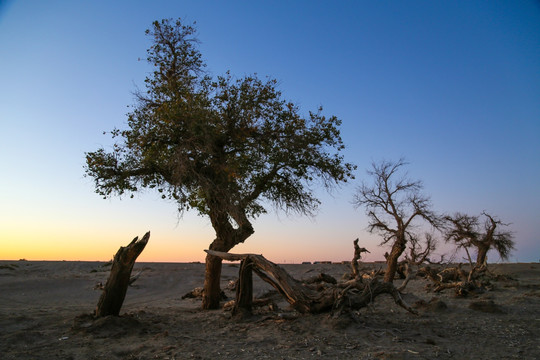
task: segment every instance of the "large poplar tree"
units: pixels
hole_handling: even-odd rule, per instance
[[[228,251],[254,233],[252,220],[273,205],[283,210],[312,215],[319,204],[312,186],[320,182],[326,189],[352,178],[353,165],[345,162],[341,152],[344,148],[339,129],[341,121],[334,116],[326,117],[321,114],[322,108],[303,117],[294,103],[284,100],[273,79],[262,80],[255,75],[235,78],[228,73],[215,78],[208,76],[198,45],[195,28],[178,20],[167,19],[154,22],[152,28],[146,32],[153,40],[147,59],[155,70],[145,79],[145,90],[137,93],[137,101],[133,111],[128,114],[127,129],[114,129],[111,133],[117,143],[108,151],[102,148],[86,154],[86,174],[95,180],[96,192],[106,197],[133,193],[145,188],[155,189],[166,199],[176,200],[180,211],[193,210],[209,218],[217,236],[208,248],[219,251]],[[219,307],[221,259],[207,255],[203,307],[209,309]]]

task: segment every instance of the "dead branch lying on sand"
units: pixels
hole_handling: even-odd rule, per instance
[[[209,254],[230,261],[241,261],[239,277],[237,288],[235,307],[232,313],[250,313],[253,301],[252,290],[252,270],[261,278],[275,288],[291,305],[294,309],[301,313],[318,313],[348,309],[355,310],[365,307],[379,295],[385,293],[392,296],[396,304],[414,314],[418,313],[406,303],[392,283],[380,282],[375,278],[366,280],[361,277],[343,282],[337,282],[328,281],[328,275],[323,276],[326,286],[314,287],[296,280],[282,268],[268,260],[261,255],[253,254],[234,254],[209,250],[204,250]]]
[[[204,288],[202,287],[197,287],[192,290],[188,292],[181,297],[181,299],[192,298],[202,298],[204,293]],[[228,298],[227,297],[224,292],[225,291],[221,291],[220,298],[221,296],[221,300],[225,300]]]
[[[447,289],[454,289],[457,296],[466,296],[471,293],[483,292],[491,289],[491,281],[496,280],[497,276],[488,271],[486,266],[481,267],[473,266],[471,270],[469,271],[462,269],[461,264],[458,264],[457,267],[446,268],[440,271],[433,269],[428,266],[419,269],[419,273],[423,274],[433,282],[433,292],[440,292]]]

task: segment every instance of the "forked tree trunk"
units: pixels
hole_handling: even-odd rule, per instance
[[[129,285],[131,273],[135,262],[137,258],[144,249],[150,237],[150,232],[147,232],[139,241],[137,236],[127,247],[120,247],[114,258],[112,265],[110,274],[97,305],[95,312],[95,317],[102,317],[110,315],[118,316],[126,295],[127,289]]]
[[[254,233],[253,227],[246,216],[235,219],[239,225],[238,228],[233,228],[226,213],[218,211],[213,211],[211,216],[212,225],[216,232],[216,239],[210,245],[211,250],[222,252],[227,252],[236,245],[245,241],[248,237]],[[202,309],[218,309],[220,305],[221,295],[221,290],[220,285],[222,265],[222,259],[208,254],[206,258],[206,266],[202,305]]]

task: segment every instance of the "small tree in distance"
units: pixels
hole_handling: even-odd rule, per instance
[[[502,231],[499,227],[508,225],[484,211],[481,215],[485,217],[483,225],[481,223],[480,216],[472,216],[465,214],[457,213],[452,216],[446,216],[445,219],[449,225],[445,233],[445,240],[456,244],[458,248],[463,248],[469,254],[469,248],[476,248],[477,257],[475,267],[480,268],[487,266],[487,254],[491,249],[495,249],[503,260],[507,260],[515,246],[512,232],[508,231]]]
[[[341,121],[334,116],[324,117],[320,109],[306,117],[299,115],[299,108],[291,102],[283,100],[274,79],[262,80],[253,75],[237,79],[228,74],[213,79],[205,73],[203,60],[198,48],[194,27],[183,25],[180,20],[154,21],[152,29],[147,31],[154,43],[148,50],[147,60],[155,69],[146,79],[146,92],[137,94],[138,103],[128,117],[128,128],[124,130],[114,129],[111,136],[120,140],[110,152],[102,148],[86,154],[86,174],[94,179],[97,192],[105,197],[133,193],[145,188],[155,189],[162,194],[162,198],[176,201],[180,211],[192,209],[209,218],[217,236],[208,249],[224,252],[245,241],[254,231],[251,220],[266,211],[265,206],[272,204],[281,209],[307,215],[313,214],[319,203],[310,185],[319,180],[326,189],[353,178],[352,173],[355,167],[345,161],[340,153],[344,148],[339,129]],[[203,308],[210,309],[219,307],[220,293],[221,258],[207,254],[203,301]]]
[[[388,161],[383,161],[379,163],[372,163],[372,169],[367,172],[374,182],[370,184],[363,183],[357,190],[353,199],[353,204],[357,207],[364,206],[368,217],[368,230],[372,233],[380,233],[383,238],[381,245],[391,245],[391,250],[387,257],[387,268],[384,278],[384,282],[393,282],[398,266],[398,260],[406,248],[408,242],[415,241],[418,237],[413,233],[414,221],[423,219],[433,226],[438,226],[439,218],[431,209],[430,198],[422,193],[423,186],[421,181],[412,181],[404,175],[399,177],[399,171],[407,164],[403,158],[396,162]]]

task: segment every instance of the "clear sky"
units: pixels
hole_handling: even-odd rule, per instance
[[[144,60],[149,43],[144,33],[154,20],[179,17],[197,24],[202,53],[213,76],[229,71],[239,76],[255,73],[278,78],[284,97],[298,103],[305,114],[323,104],[325,115],[337,115],[341,120],[347,160],[358,165],[355,181],[329,194],[318,192],[323,203],[315,219],[272,212],[254,221],[255,234],[231,252],[256,252],[276,262],[352,259],[352,241],[358,237],[371,252],[365,260],[381,260],[385,249],[378,247],[380,238],[369,234],[363,209],[354,209],[350,201],[372,161],[407,159],[410,177],[423,180],[426,194],[430,194],[436,211],[448,213],[459,211],[476,215],[485,210],[511,224],[517,245],[511,261],[538,261],[540,257],[540,7],[539,1],[114,1],[0,0],[0,259],[108,260],[134,237],[151,230],[152,235],[140,261],[200,261],[214,234],[208,220],[189,213],[179,218],[174,203],[163,201],[151,191],[133,198],[104,200],[94,192],[92,179],[83,177],[84,153],[112,143],[102,132],[124,126],[136,86],[143,88],[143,80],[150,69]],[[499,260],[493,253],[489,261]]]

